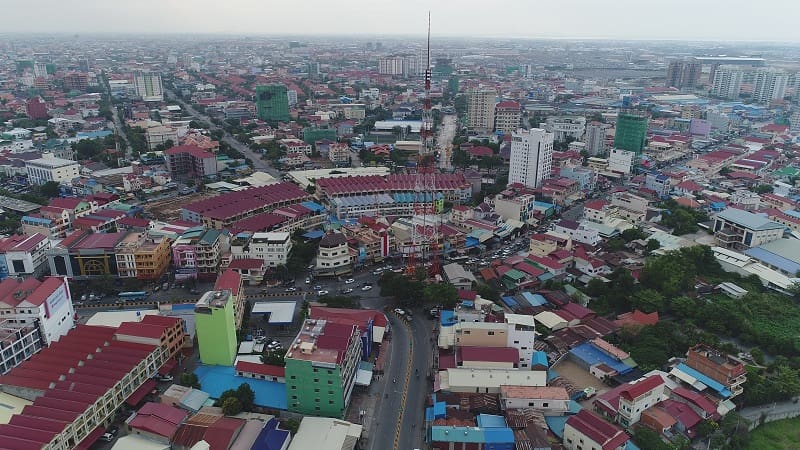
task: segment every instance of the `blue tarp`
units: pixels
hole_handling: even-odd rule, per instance
[[[619,373],[624,375],[633,369],[620,361],[612,357],[588,342],[571,349],[570,353],[582,361],[589,367],[600,363],[605,364]]]
[[[314,230],[306,232],[302,236],[308,239],[316,239],[320,238],[324,235],[324,231],[320,230]]]
[[[696,370],[682,363],[680,363],[676,368],[701,382],[724,398],[728,398],[733,394],[725,386]]]
[[[454,311],[450,310],[441,310],[440,313],[440,326],[453,326],[456,322],[454,315]]]
[[[466,237],[465,246],[467,248],[469,248],[477,246],[481,243],[478,239],[473,237],[468,236]]]
[[[255,393],[255,404],[259,406],[283,410],[287,409],[286,384],[270,381],[236,376],[234,366],[226,366],[199,365],[195,372],[198,377],[204,391],[208,392],[212,398],[218,399],[225,390],[235,389],[242,383],[248,384]]]

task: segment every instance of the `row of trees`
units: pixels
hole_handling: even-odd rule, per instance
[[[251,387],[246,383],[241,383],[236,390],[230,389],[223,392],[215,405],[221,407],[224,414],[231,416],[238,414],[243,411],[252,411],[254,406],[255,394]]]

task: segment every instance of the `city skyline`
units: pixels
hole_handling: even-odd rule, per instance
[[[265,4],[252,0],[234,0],[224,9],[209,0],[186,1],[182,0],[159,1],[149,0],[112,6],[95,1],[67,1],[45,0],[43,7],[33,10],[20,0],[11,0],[4,10],[6,22],[5,33],[67,33],[78,34],[111,33],[168,34],[396,36],[418,36],[426,29],[427,11],[431,10],[433,35],[443,37],[592,39],[627,40],[754,41],[799,42],[800,36],[793,30],[792,18],[800,14],[800,5],[772,0],[729,8],[722,0],[713,0],[700,3],[681,0],[672,3],[669,8],[651,8],[633,0],[619,0],[612,7],[587,0],[568,0],[552,7],[536,3],[517,0],[499,0],[491,6],[501,14],[488,20],[485,5],[477,0],[432,2],[413,0],[402,5],[379,5],[363,0],[342,0],[335,3],[312,0],[304,2],[305,11],[315,11],[296,20],[280,19],[299,12],[296,4],[281,0]]]

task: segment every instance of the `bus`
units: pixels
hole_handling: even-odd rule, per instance
[[[148,295],[145,291],[132,291],[130,292],[121,292],[118,296],[120,300],[125,301],[141,301],[146,299]]]

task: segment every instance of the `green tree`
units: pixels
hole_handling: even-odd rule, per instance
[[[221,404],[223,414],[230,416],[234,416],[242,412],[242,405],[240,401],[235,397],[231,396],[226,398]]]
[[[60,183],[53,181],[49,181],[38,187],[38,190],[40,194],[48,198],[54,198],[59,196]]]
[[[491,301],[496,302],[500,301],[500,293],[496,289],[489,285],[484,283],[478,283],[475,287],[476,293],[483,298]]]
[[[299,421],[295,419],[290,418],[281,423],[281,428],[282,428],[290,432],[292,436],[296,435],[296,434],[299,429],[300,423]]]
[[[625,246],[625,241],[621,238],[617,237],[609,240],[607,243],[609,250],[614,251],[619,251],[624,250]]]
[[[652,252],[660,248],[661,246],[659,241],[655,239],[649,239],[646,244],[646,248],[645,248],[648,253]]]
[[[765,355],[763,351],[759,348],[755,348],[751,349],[750,353],[752,357],[753,361],[760,365],[763,365],[765,360]]]
[[[272,351],[265,349],[260,358],[262,363],[275,366],[285,367],[285,355],[287,350],[283,349]]]
[[[250,411],[254,408],[255,394],[251,387],[246,383],[241,383],[237,389],[237,398],[241,405],[241,409],[245,411]]]
[[[754,191],[759,194],[771,193],[774,191],[774,187],[772,185],[764,184],[760,184],[754,188]]]
[[[456,306],[458,295],[457,289],[453,285],[445,283],[432,283],[425,286],[423,290],[423,295],[426,302],[440,305],[445,309],[450,309]]]
[[[201,387],[198,377],[195,373],[183,373],[179,378],[178,384],[182,386],[189,387],[196,389],[200,389]]]
[[[634,294],[631,301],[632,305],[631,306],[644,312],[649,313],[656,311],[660,311],[663,312],[665,308],[665,299],[659,292],[651,289],[645,289],[639,291]]]

